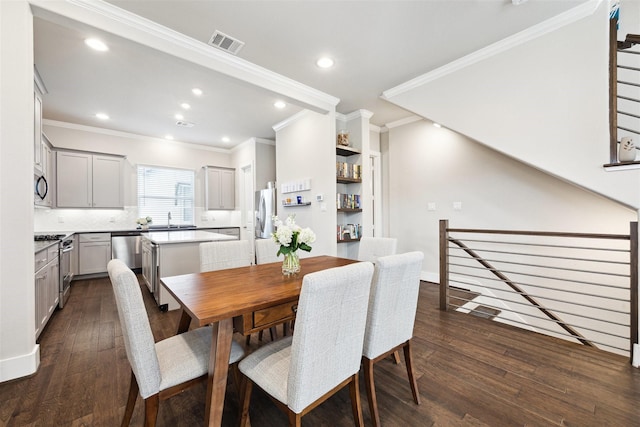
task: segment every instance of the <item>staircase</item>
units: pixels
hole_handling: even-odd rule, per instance
[[[610,50],[611,86],[610,102],[611,160],[614,164],[624,162],[617,156],[618,146],[624,137],[631,138],[635,145],[636,153],[640,146],[640,35],[634,34],[627,34],[624,41],[617,41],[617,22],[614,18],[610,24],[610,37],[612,37]],[[626,163],[640,164],[639,160]]]

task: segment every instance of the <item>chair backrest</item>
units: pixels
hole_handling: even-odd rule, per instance
[[[396,254],[397,240],[396,238],[368,237],[362,237],[359,243],[358,261],[366,261],[375,262],[380,257]]]
[[[144,399],[158,392],[160,387],[161,379],[161,372],[156,352],[154,339],[143,300],[139,282],[135,274],[120,259],[113,259],[108,264],[108,272],[114,293],[125,345],[126,354],[139,387],[140,394]]]
[[[376,261],[370,296],[363,353],[366,358],[373,359],[412,338],[420,284],[420,274],[424,257],[423,252],[410,252],[402,254],[381,257]]]
[[[262,264],[275,262],[282,261],[284,257],[282,255],[276,256],[279,249],[279,244],[272,239],[255,239],[256,264]]]
[[[200,264],[200,271],[202,272],[219,270],[247,266],[251,265],[250,258],[251,254],[248,240],[235,240],[231,241],[209,242],[199,244]]]
[[[298,413],[342,382],[359,371],[362,354],[362,349],[371,281],[373,274],[373,265],[367,261],[308,274],[304,276],[297,310],[295,327],[292,341],[290,365],[287,390],[287,401],[290,409]]]

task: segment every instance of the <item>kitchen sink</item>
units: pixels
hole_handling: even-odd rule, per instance
[[[148,227],[150,231],[164,231],[185,230],[190,230],[198,228],[194,225],[169,225],[171,226],[163,225],[152,225]]]

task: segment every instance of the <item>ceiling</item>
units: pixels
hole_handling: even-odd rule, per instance
[[[371,123],[380,126],[408,117],[410,113],[380,98],[382,92],[523,30],[587,1],[583,0],[530,0],[517,6],[510,0],[336,1],[308,0],[286,1],[203,1],[113,0],[101,5],[120,14],[134,14],[177,32],[180,38],[220,53],[217,49],[206,45],[216,29],[245,43],[236,57],[258,70],[262,68],[339,99],[336,110],[344,115],[361,108],[373,112]],[[49,92],[43,98],[45,119],[103,128],[160,138],[169,134],[178,141],[230,149],[252,137],[273,139],[275,134],[272,127],[309,106],[293,97],[235,78],[234,73],[222,73],[117,35],[117,30],[99,29],[53,14],[36,13],[34,24],[35,64]],[[101,38],[109,47],[109,52],[95,52],[85,46],[83,40],[89,36]],[[326,70],[316,67],[315,62],[323,54],[335,59],[335,67]],[[181,113],[194,127],[176,126],[175,113]],[[287,106],[279,111],[273,105],[277,99],[287,100]],[[111,118],[102,122],[95,117],[96,112],[106,112]],[[205,93],[198,98],[190,92],[196,86]],[[184,101],[192,105],[189,111],[179,107]],[[231,142],[221,142],[226,135]]]

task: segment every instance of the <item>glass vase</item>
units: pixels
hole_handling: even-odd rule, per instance
[[[300,271],[300,261],[297,252],[292,252],[284,254],[284,258],[282,266],[282,271],[283,275],[288,276],[298,274]]]

